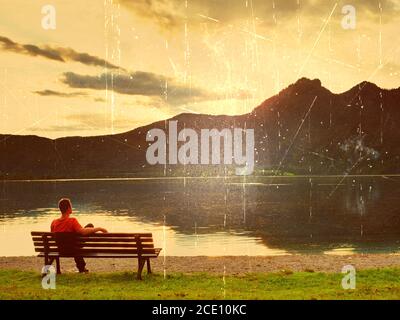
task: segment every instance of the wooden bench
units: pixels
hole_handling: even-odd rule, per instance
[[[95,234],[88,236],[82,236],[78,234],[72,233],[31,232],[34,245],[35,251],[39,253],[38,257],[44,257],[44,265],[49,265],[54,259],[56,263],[57,274],[61,274],[60,257],[105,258],[133,258],[138,259],[138,267],[137,278],[141,280],[142,271],[145,263],[147,263],[147,272],[151,273],[150,259],[157,258],[161,250],[160,248],[154,248],[153,238],[151,233],[117,233]]]

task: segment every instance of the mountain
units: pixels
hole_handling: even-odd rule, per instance
[[[171,119],[178,121],[178,129],[191,128],[198,132],[202,129],[245,128],[255,128],[255,146],[256,174],[262,174],[290,172],[296,174],[400,174],[400,105],[400,89],[386,90],[368,82],[363,82],[341,94],[334,94],[322,86],[320,81],[302,78],[279,93],[265,101],[250,113],[237,116],[220,116],[189,114],[181,114]],[[67,137],[54,140],[35,136],[0,135],[0,176],[4,179],[81,178],[147,176],[156,175],[213,175],[227,172],[225,166],[197,166],[165,165],[151,166],[147,163],[145,155],[149,142],[145,142],[148,130],[158,128],[168,131],[168,121],[161,121],[120,134],[89,137]],[[233,169],[228,166],[228,173],[234,173]]]

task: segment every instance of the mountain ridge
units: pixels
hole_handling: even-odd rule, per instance
[[[359,91],[362,87],[366,86],[370,86],[378,89],[381,91],[399,91],[400,95],[400,87],[388,89],[380,87],[374,83],[367,81],[363,81],[355,85],[351,88],[345,91],[339,93],[335,93],[328,89],[327,87],[323,86],[321,80],[317,79],[311,79],[304,77],[298,80],[294,83],[283,89],[278,93],[268,98],[262,102],[251,111],[247,114],[254,112],[254,110],[261,106],[266,102],[277,97],[282,93],[292,87],[294,87],[303,81],[313,83],[319,83],[318,87],[323,89],[334,95],[341,95],[349,93],[355,91]],[[6,133],[2,134],[0,132],[0,137],[9,136],[34,137],[46,139],[51,140],[55,140],[67,138],[96,137],[108,136],[117,135],[128,133],[137,129],[145,127],[159,122],[172,120],[177,119],[182,116],[189,115],[194,115],[208,117],[235,117],[236,115],[215,114],[197,113],[184,112],[167,119],[161,120],[142,126],[126,131],[120,133],[110,134],[97,135],[81,136],[77,135],[67,136],[56,138],[51,138],[38,135],[34,134],[18,135],[10,133]]]
[[[171,120],[178,120],[178,131],[185,127],[198,131],[203,128],[216,129],[239,127],[254,128],[256,141],[255,154],[257,174],[278,170],[299,174],[341,174],[358,173],[363,174],[400,173],[399,159],[400,153],[399,142],[400,110],[397,103],[400,99],[400,89],[382,89],[372,83],[364,81],[343,93],[336,94],[323,87],[320,80],[303,78],[267,99],[249,113],[231,116],[183,113],[168,119],[159,121],[121,133],[111,135],[62,137],[53,139],[32,135],[0,135],[0,154],[4,155],[0,161],[0,175],[3,179],[22,178],[104,177],[148,175],[174,175],[178,174],[205,175],[218,175],[226,172],[225,166],[187,166],[183,168],[176,166],[148,166],[145,157],[147,131],[154,128],[159,128],[167,131],[166,123]]]

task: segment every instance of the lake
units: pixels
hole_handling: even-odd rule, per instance
[[[111,179],[88,180],[21,181],[1,181],[0,188],[0,256],[26,256],[35,254],[29,231],[48,231],[52,220],[59,216],[57,204],[59,198],[68,196],[72,201],[75,215],[82,225],[89,223],[107,228],[111,232],[152,232],[157,246],[163,248],[163,254],[171,256],[268,255],[272,256],[299,253],[350,254],[358,252],[400,252],[399,234],[400,226],[400,177],[393,175],[384,176],[240,177]]]

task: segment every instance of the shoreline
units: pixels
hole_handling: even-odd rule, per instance
[[[222,256],[218,257],[198,256],[189,257],[161,256],[157,259],[152,260],[152,268],[154,273],[161,273],[165,272],[190,274],[205,272],[214,274],[241,275],[249,273],[278,272],[282,271],[305,272],[319,272],[340,273],[345,265],[352,265],[358,270],[386,268],[389,267],[400,267],[400,254],[377,254],[328,255],[304,254],[295,255],[273,256]],[[136,272],[137,268],[137,259],[86,259],[88,269],[92,272],[97,273],[122,272],[126,271],[131,272]],[[21,257],[0,257],[0,270],[40,271],[43,266],[43,258],[39,258],[35,256],[31,256]],[[61,258],[61,268],[63,273],[72,273],[76,272],[75,265],[72,258]]]
[[[241,178],[242,176],[232,175],[226,176],[153,176],[121,177],[103,177],[81,178],[52,178],[12,179],[3,179],[0,181],[7,182],[75,182],[79,182],[92,181],[96,182],[101,181],[135,181],[158,180],[164,180],[203,179],[201,180],[210,179]],[[254,178],[340,178],[347,177],[345,178],[365,177],[375,178],[384,177],[400,177],[400,174],[396,173],[391,173],[389,174],[351,174],[347,175],[343,174],[319,175],[309,175],[303,174],[295,175],[251,175],[247,177]]]

